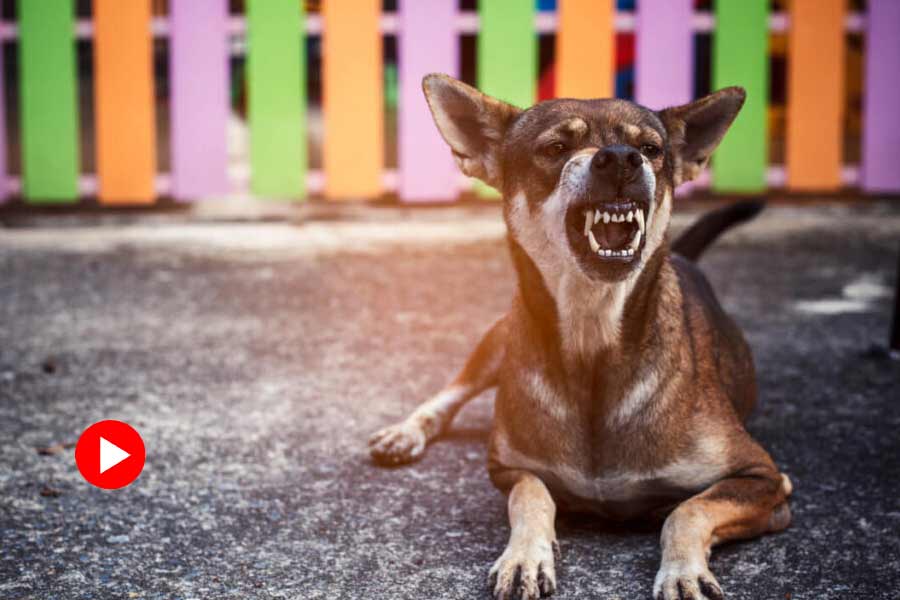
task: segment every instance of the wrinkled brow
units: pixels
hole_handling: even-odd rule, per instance
[[[580,117],[572,117],[545,130],[536,137],[536,144],[548,143],[561,138],[572,139],[572,138],[579,139],[585,136],[589,130],[588,124]]]
[[[662,135],[653,127],[646,125],[637,125],[629,123],[625,123],[616,127],[623,137],[632,143],[653,143],[661,146],[664,142]]]

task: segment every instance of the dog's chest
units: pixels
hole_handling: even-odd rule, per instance
[[[638,403],[634,396],[652,396],[652,390],[626,388],[621,398],[616,398],[615,409],[599,412],[591,398],[579,398],[568,389],[532,373],[511,394],[502,389],[498,397],[497,417],[492,438],[492,462],[502,467],[527,470],[539,476],[555,496],[580,509],[597,511],[618,518],[633,517],[647,510],[696,493],[720,477],[725,467],[722,454],[709,439],[703,442],[690,440],[690,431],[685,432],[680,445],[684,450],[673,452],[671,446],[633,422],[635,407],[622,408],[622,399]]]

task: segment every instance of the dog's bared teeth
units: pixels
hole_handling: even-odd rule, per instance
[[[630,210],[627,216],[627,220],[629,223],[633,222],[634,214],[634,212]]]
[[[611,218],[610,214],[608,212],[604,212],[603,215],[603,220],[604,224],[606,224],[610,222]]]
[[[593,252],[597,252],[600,247],[594,236],[592,231],[588,230],[588,238],[591,249]]]
[[[594,213],[593,223],[595,224],[599,222],[601,218],[601,214],[599,210],[595,210]]]
[[[589,210],[585,212],[585,217],[584,234],[586,237],[589,233],[593,222],[593,215],[592,217],[594,211]]]
[[[645,225],[644,214],[642,209],[638,209],[635,214],[639,227],[640,234],[643,234],[645,231]]]

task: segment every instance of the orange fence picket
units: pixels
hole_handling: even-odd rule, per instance
[[[786,156],[787,184],[791,190],[822,190],[837,189],[842,185],[843,119],[845,88],[845,26],[846,0],[793,0],[790,13],[791,21],[788,63],[789,72],[788,89]]]
[[[324,120],[323,163],[325,179],[325,195],[330,198],[363,198],[377,196],[382,192],[382,172],[384,165],[384,122],[382,48],[382,37],[379,29],[382,1],[378,0],[362,0],[355,2],[339,2],[331,1],[323,3],[323,116]]]
[[[614,26],[615,6],[613,0],[559,0],[558,25],[556,40],[556,96],[561,97],[586,98],[609,97],[614,96]]]
[[[102,203],[153,203],[155,196],[156,146],[151,21],[151,3],[147,0],[94,0],[94,54],[98,196]]]

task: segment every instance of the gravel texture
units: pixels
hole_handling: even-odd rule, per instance
[[[374,208],[337,221],[213,223],[183,215],[130,217],[110,226],[98,217],[16,219],[0,231],[0,598],[330,598],[487,598],[487,571],[506,543],[505,498],[491,486],[485,470],[485,442],[492,411],[490,393],[465,408],[451,433],[414,466],[378,469],[368,459],[365,442],[369,433],[401,417],[453,375],[484,330],[508,306],[514,283],[496,209],[381,212]],[[900,203],[879,204],[769,208],[757,221],[724,237],[701,261],[722,300],[747,333],[757,360],[762,401],[748,427],[794,481],[793,526],[783,533],[715,550],[711,565],[730,599],[900,598],[900,364],[874,347],[887,341],[900,232]],[[558,530],[562,548],[558,599],[648,599],[659,558],[656,529],[626,530],[585,519],[562,517]],[[144,435],[148,458],[144,474],[130,487],[113,492],[93,488],[78,475],[71,446],[89,423],[109,417],[129,422]]]

